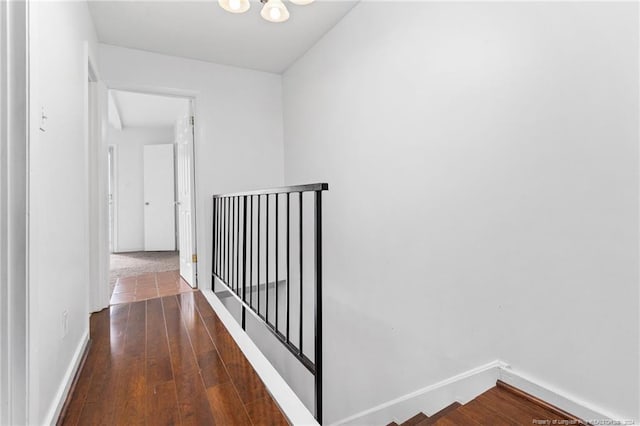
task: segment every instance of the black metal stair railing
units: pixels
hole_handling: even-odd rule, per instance
[[[322,425],[322,199],[322,192],[328,190],[328,183],[312,184],[217,195],[213,195],[213,215],[212,288],[215,292],[216,279],[222,283],[241,304],[241,326],[246,330],[246,314],[248,309],[273,334],[314,377],[315,391],[315,417]],[[311,352],[305,348],[305,319],[311,316],[304,308],[313,308],[313,348]],[[305,263],[310,263],[305,248],[310,246],[304,229],[309,233],[309,226],[313,226],[311,251],[313,258],[312,271],[305,270]],[[313,214],[309,216],[304,214],[306,197],[313,197]],[[314,301],[310,304],[308,291],[312,291]],[[280,284],[284,284],[284,289],[280,290]],[[313,352],[313,360],[308,356]],[[283,207],[286,214],[281,215]]]

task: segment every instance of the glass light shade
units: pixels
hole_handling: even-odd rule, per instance
[[[315,0],[288,0],[292,3],[298,5],[307,5],[313,2]]]
[[[243,13],[250,9],[250,4],[249,0],[218,0],[219,5],[225,10],[232,13]]]
[[[283,22],[289,19],[290,14],[286,7],[281,0],[270,0],[262,7],[261,15],[265,20],[276,23]]]

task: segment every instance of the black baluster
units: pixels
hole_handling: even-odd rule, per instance
[[[249,281],[250,291],[249,296],[250,300],[249,305],[253,308],[253,279],[252,281],[253,273],[253,196],[250,196],[250,228],[249,232],[250,250],[250,257],[249,266],[250,264],[249,273]]]
[[[247,213],[247,198],[245,195],[243,198],[243,219],[242,223],[243,229],[242,236],[243,234],[242,243],[242,296],[243,302],[246,302],[246,247]],[[246,328],[246,309],[244,303],[242,306],[242,327],[244,331]]]
[[[287,229],[286,236],[286,275],[287,279],[286,284],[286,340],[289,344],[290,313],[290,193],[286,193],[286,206],[287,210],[286,215],[286,225]]]
[[[279,296],[278,275],[278,262],[279,258],[278,253],[279,249],[278,242],[279,241],[278,234],[278,220],[279,216],[278,207],[278,202],[279,196],[276,192],[275,197],[275,327],[276,333],[278,330],[278,300]]]
[[[258,195],[257,214],[257,274],[257,308],[258,308],[257,312],[259,317],[260,317],[260,267],[261,260],[260,253],[260,239],[261,207],[261,195]]]
[[[231,287],[235,293],[236,282],[235,271],[235,239],[236,225],[235,221],[236,213],[236,198],[232,196],[231,201],[232,205],[231,220],[232,225],[231,228],[231,236],[230,234],[231,242],[231,261],[230,265],[231,281]]]
[[[216,211],[217,199],[213,197],[212,224],[212,245],[211,268],[211,288],[215,293],[215,285],[216,263],[216,223],[217,225],[216,216]]]
[[[265,254],[266,258],[266,303],[265,315],[266,321],[269,326],[269,194],[266,194],[266,203],[265,207],[266,211],[266,223],[265,227],[266,237],[265,236],[266,244]]]
[[[218,217],[219,226],[218,231],[218,246],[219,250],[218,259],[218,265],[217,269],[219,278],[221,276],[222,262],[223,251],[222,246],[222,236],[223,228],[222,230],[223,220],[223,208],[222,199],[218,199],[219,208]]]
[[[229,247],[229,237],[228,239],[229,231],[229,202],[227,197],[224,198],[225,209],[224,216],[225,226],[223,238],[223,243],[225,247],[224,270],[224,277],[225,285],[229,285],[228,273],[229,271],[228,265],[229,259],[229,255],[228,251]]]
[[[322,351],[323,343],[322,310],[322,217],[322,191],[315,191],[315,230],[314,235],[315,241],[315,290],[314,313],[315,343],[314,351],[315,375],[316,417],[319,424],[322,424],[323,406],[322,401],[323,383],[323,356]]]
[[[299,252],[300,274],[300,297],[299,316],[300,314],[299,323],[299,349],[300,355],[303,355],[303,194],[301,191],[299,194],[299,209],[300,213],[299,234],[299,240],[300,248]]]
[[[240,257],[240,201],[239,197],[235,197],[236,199],[236,233],[235,240],[236,238],[235,268],[235,272],[236,292],[239,296],[240,290],[240,274],[239,276],[240,271],[239,267]]]
[[[227,262],[226,269],[227,269],[226,274],[227,274],[226,281],[227,286],[229,287],[231,282],[231,275],[230,277],[231,269],[231,254],[230,250],[231,246],[231,199],[227,198],[228,211],[227,212],[227,228],[226,232],[227,248],[227,259],[226,264]]]
[[[217,276],[219,273],[219,265],[220,249],[218,237],[220,232],[220,223],[219,219],[220,215],[220,209],[219,198],[215,198],[216,210],[216,214],[215,218],[216,224],[216,231],[213,244],[216,246],[215,269]]]
[[[218,224],[218,231],[216,237],[216,243],[218,247],[217,268],[216,266],[217,271],[217,275],[220,276],[221,262],[222,253],[221,240],[220,236],[222,231],[222,223],[221,219],[222,217],[222,206],[221,201],[223,201],[219,198],[217,199],[218,205],[218,214],[217,218]]]

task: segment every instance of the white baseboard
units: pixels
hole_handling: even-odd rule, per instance
[[[87,330],[83,336],[73,356],[72,361],[67,370],[53,402],[45,418],[45,424],[50,425],[55,425],[57,422],[62,410],[77,371],[79,367],[86,349],[89,342],[89,330]]]
[[[464,404],[495,385],[501,367],[507,367],[503,362],[497,360],[464,372],[439,382],[377,406],[336,422],[335,425],[370,425],[374,424],[383,425],[393,421],[400,423],[420,412],[431,415],[454,402]]]
[[[211,290],[200,290],[214,310],[263,382],[271,395],[291,424],[300,425],[319,426],[313,415],[305,406],[289,386],[241,327]]]
[[[487,390],[493,387],[498,379],[571,414],[593,424],[615,424],[634,425],[638,424],[638,419],[628,419],[609,412],[601,408],[559,391],[544,383],[513,370],[510,365],[500,360],[492,362],[464,372],[442,381],[371,408],[334,423],[334,425],[370,425],[375,424],[384,425],[393,421],[400,423],[420,412],[431,415],[454,402],[465,404]],[[612,421],[620,421],[620,423],[609,423]]]
[[[506,383],[559,408],[587,422],[595,425],[600,424],[616,424],[609,421],[620,421],[624,425],[634,425],[638,423],[638,419],[628,419],[586,402],[564,392],[559,391],[552,386],[514,370],[508,366],[500,367],[499,379]]]

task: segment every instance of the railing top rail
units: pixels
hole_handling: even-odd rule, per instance
[[[328,183],[312,183],[314,184],[299,185],[280,187],[233,193],[219,194],[213,195],[213,199],[218,198],[242,196],[261,195],[267,195],[285,193],[320,191],[324,191],[328,190]]]

